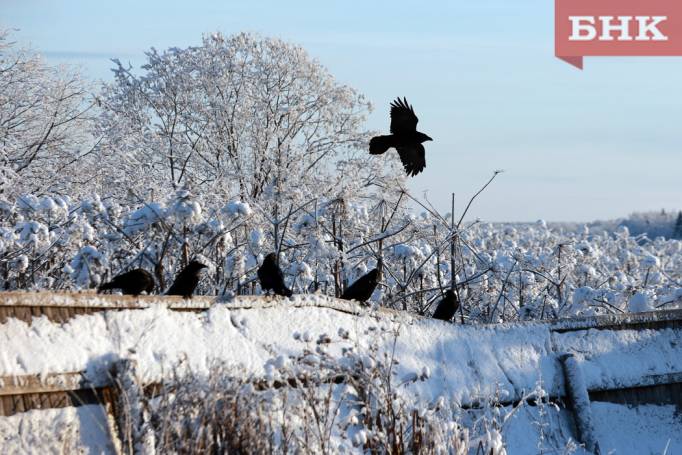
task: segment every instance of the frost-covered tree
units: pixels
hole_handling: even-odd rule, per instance
[[[6,197],[28,192],[39,192],[47,190],[63,192],[65,187],[84,179],[74,169],[78,168],[81,158],[91,152],[93,147],[91,115],[92,102],[89,90],[76,71],[65,67],[55,68],[44,63],[40,56],[28,50],[18,49],[13,42],[8,41],[10,33],[6,30],[0,30],[0,192]]]
[[[283,207],[304,202],[312,197],[334,196],[348,189],[366,188],[376,183],[382,184],[399,175],[394,166],[383,166],[383,160],[370,160],[365,150],[369,134],[362,128],[370,104],[356,91],[335,81],[328,71],[301,48],[281,41],[244,34],[226,37],[218,33],[205,36],[202,45],[183,49],[173,48],[160,52],[153,48],[146,53],[147,61],[138,75],[115,59],[115,82],[105,87],[100,100],[104,110],[99,127],[105,136],[98,165],[103,187],[149,194],[151,188],[166,192],[185,187],[219,200],[235,195],[244,201],[272,201]]]
[[[404,180],[398,160],[369,156],[367,149],[369,134],[362,125],[371,106],[358,92],[335,81],[328,71],[299,47],[281,41],[242,33],[231,37],[215,34],[203,38],[202,46],[162,51],[151,49],[139,74],[115,60],[115,81],[104,87],[98,99],[103,111],[97,129],[103,138],[93,164],[93,185],[104,200],[111,198],[127,206],[136,205],[143,220],[150,217],[162,219],[141,244],[148,244],[142,258],[158,270],[176,266],[176,246],[182,243],[182,260],[193,254],[206,254],[209,250],[219,273],[241,286],[247,271],[252,271],[264,253],[272,251],[288,252],[287,269],[299,289],[322,281],[338,293],[347,279],[346,268],[351,277],[376,258],[368,248],[357,250],[351,265],[343,256],[355,240],[359,243],[382,230],[380,212],[367,213],[367,209],[384,203],[396,208]],[[182,195],[182,205],[192,209],[192,220],[181,221],[170,215],[179,213],[174,199]],[[407,212],[404,200],[392,222],[397,223]],[[129,232],[129,238],[141,233]]]

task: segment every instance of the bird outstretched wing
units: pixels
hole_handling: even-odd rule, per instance
[[[421,172],[425,167],[425,150],[421,143],[414,144],[409,144],[396,147],[405,170],[408,175],[414,176]]]
[[[399,98],[391,103],[391,112],[390,110],[391,121],[390,130],[392,134],[399,135],[416,131],[416,127],[418,122],[418,119],[411,105],[407,103],[406,98],[401,99]]]

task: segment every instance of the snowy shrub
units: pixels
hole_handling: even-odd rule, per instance
[[[252,211],[248,203],[238,202],[240,201],[236,201],[226,204],[222,209],[222,211],[227,214],[234,217],[242,216],[247,217],[251,215]]]
[[[239,368],[216,365],[207,376],[196,376],[181,362],[170,379],[156,386],[151,397],[143,395],[133,369],[116,376],[123,393],[119,421],[126,426],[119,429],[123,435],[124,445],[157,453],[308,453],[475,454],[506,455],[502,432],[503,423],[517,409],[501,410],[490,401],[475,411],[466,410],[442,396],[424,405],[413,405],[400,390],[415,381],[428,381],[429,372],[427,368],[405,378],[396,378],[392,355],[378,348],[385,343],[370,343],[366,350],[349,340],[349,333],[341,328],[337,337],[322,334],[316,337],[297,334],[302,350],[289,357],[277,355],[265,363],[265,377],[249,375]],[[393,336],[390,331],[379,329],[367,335],[370,340]],[[329,347],[343,344],[341,358],[328,353]]]
[[[101,274],[106,264],[106,260],[98,250],[92,246],[84,246],[79,251],[70,263],[71,277],[78,288],[87,288],[95,286],[101,283]]]
[[[210,295],[260,292],[255,271],[266,253],[280,249],[280,262],[288,285],[298,293],[319,292],[337,296],[347,286],[381,262],[383,278],[373,298],[379,305],[429,315],[444,288],[456,281],[465,319],[471,322],[507,321],[678,308],[682,302],[675,296],[682,278],[682,240],[644,240],[630,236],[625,229],[614,235],[592,233],[588,228],[567,232],[540,224],[493,225],[477,222],[453,229],[432,212],[416,217],[401,205],[401,193],[383,195],[385,199],[360,201],[316,200],[312,212],[304,207],[275,222],[261,210],[244,210],[241,202],[210,205],[201,196],[182,190],[172,192],[166,203],[141,201],[125,204],[91,195],[81,201],[48,194],[38,198],[27,194],[4,203],[0,225],[0,285],[5,289],[79,289],[93,287],[115,274],[137,266],[152,271],[161,289],[165,289],[182,266],[197,256],[209,265],[197,293]]]

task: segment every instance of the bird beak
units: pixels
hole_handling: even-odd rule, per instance
[[[427,141],[433,141],[433,139],[432,138],[427,136]]]

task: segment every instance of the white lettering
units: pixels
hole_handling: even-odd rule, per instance
[[[667,41],[668,37],[661,33],[657,26],[662,22],[669,18],[666,16],[637,16],[636,19],[638,21],[639,29],[639,33],[635,39],[638,41],[647,41],[651,40],[656,41]],[[651,20],[651,22],[647,21]]]
[[[620,32],[618,39],[620,41],[630,41],[632,38],[629,33],[629,26],[632,16],[618,16],[619,23],[616,23],[613,16],[600,16],[601,26],[602,28],[599,40],[604,41],[611,41],[614,39],[611,35],[612,32]]]
[[[568,16],[572,24],[572,33],[568,41],[588,41],[592,40],[598,35],[595,26],[595,20],[593,16]]]

